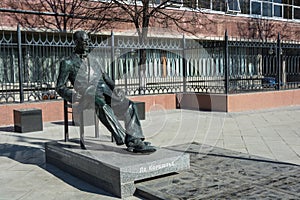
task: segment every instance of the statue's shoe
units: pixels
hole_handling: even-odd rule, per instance
[[[135,140],[142,140],[140,141],[144,143],[144,145],[149,146],[151,146],[151,142],[145,141],[143,140],[146,138],[143,138],[139,139],[141,138],[136,138],[132,136],[127,134],[125,137],[125,141],[126,147],[128,143],[131,142],[135,142]]]
[[[147,146],[151,146],[151,143],[146,141],[143,141],[143,143]]]
[[[125,143],[121,140],[117,140],[115,139],[117,145],[119,146],[120,145],[124,145]]]
[[[129,146],[128,148],[127,146],[127,151],[135,153],[139,153],[146,154],[154,153],[156,150],[157,149],[153,146],[149,146],[137,147]]]
[[[156,147],[150,145],[150,143],[142,141],[141,139],[137,138],[131,140],[126,142],[127,150],[127,151],[135,153],[152,153],[156,151]]]

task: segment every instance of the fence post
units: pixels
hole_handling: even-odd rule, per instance
[[[276,54],[277,58],[277,70],[278,72],[277,77],[278,81],[277,90],[280,90],[281,80],[281,73],[282,69],[281,64],[281,46],[280,33],[278,33],[277,44]]]
[[[186,54],[185,49],[186,51],[186,42],[185,35],[183,35],[182,41],[183,51],[182,49],[183,65],[183,91],[185,94],[186,90],[186,85],[187,71],[186,67],[187,65]]]
[[[114,77],[115,73],[115,59],[114,61],[115,57],[115,51],[114,38],[114,34],[112,30],[111,32],[111,77],[114,82],[115,79],[115,75]]]
[[[18,62],[19,78],[19,89],[20,99],[20,103],[23,103],[24,102],[24,98],[23,81],[23,70],[22,65],[23,67],[22,60],[22,49],[21,42],[22,44],[21,35],[20,25],[18,23],[17,30],[17,37],[18,43],[17,41],[18,47]]]
[[[126,65],[127,65],[127,61],[128,57],[126,57],[125,64],[125,67],[123,67],[123,73],[125,80],[125,93],[127,96],[128,92],[128,74],[126,73],[129,73],[129,70],[127,70],[127,66]]]
[[[224,53],[225,58],[224,65],[225,63],[224,69],[225,67],[224,71],[225,69],[225,84],[224,82],[225,88],[225,94],[228,94],[229,90],[229,69],[228,60],[229,56],[228,51],[228,34],[226,29],[225,34],[225,40]]]

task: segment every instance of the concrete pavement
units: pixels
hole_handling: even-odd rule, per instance
[[[204,112],[185,110],[165,111],[153,112],[143,123],[146,136],[155,144],[161,146],[169,146],[178,144],[196,142],[240,152],[272,159],[279,161],[292,163],[300,165],[300,107],[290,107],[286,108],[259,111],[236,113]]]
[[[146,119],[142,124],[146,138],[158,147],[163,147],[181,144],[190,144],[196,142],[214,147],[243,153],[253,157],[258,156],[280,162],[286,162],[300,165],[300,107],[288,107],[278,109],[259,111],[236,113],[203,112],[188,110],[164,110],[147,113]],[[0,193],[0,199],[34,199],[38,198],[49,199],[116,199],[102,190],[94,187],[50,165],[46,165],[44,153],[44,143],[53,140],[59,140],[63,139],[63,122],[53,122],[51,123],[44,123],[44,131],[25,133],[14,133],[12,127],[0,127],[0,180],[1,184]],[[70,127],[71,137],[76,138],[80,135],[78,127]],[[94,133],[92,127],[87,127],[87,137],[92,137]],[[100,129],[101,134],[109,136],[109,134],[102,125]],[[138,199],[135,196],[128,199]],[[186,145],[187,150],[191,145]],[[205,149],[199,149],[200,152]]]

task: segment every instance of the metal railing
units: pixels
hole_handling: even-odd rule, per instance
[[[229,50],[228,55],[229,59],[228,60],[229,70],[228,74],[229,84],[228,89],[229,93],[237,93],[253,91],[263,91],[300,88],[300,67],[299,63],[300,55],[300,43],[290,43],[282,42],[278,33],[277,41],[269,42],[247,41],[236,40],[228,41],[227,45]]]
[[[226,33],[223,39],[215,40],[195,40],[183,38],[149,38],[145,41],[141,42],[135,37],[116,36],[112,35],[91,35],[91,48],[96,49],[98,57],[97,63],[101,63],[98,67],[102,67],[116,82],[117,86],[125,89],[127,95],[194,92],[199,93],[235,93],[300,88],[300,44],[281,41],[279,35],[277,41],[270,41],[266,42],[237,39],[229,39]],[[53,99],[58,97],[54,89],[58,73],[60,61],[72,53],[74,46],[72,34],[60,33],[22,32],[18,27],[17,31],[0,31],[0,103],[35,101]],[[146,50],[145,64],[140,65],[141,51]]]

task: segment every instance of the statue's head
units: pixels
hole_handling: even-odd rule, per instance
[[[87,54],[89,51],[89,46],[88,48],[89,42],[89,38],[86,32],[84,31],[76,31],[73,36],[74,41],[76,46],[74,51],[76,52],[74,53],[81,54]]]

